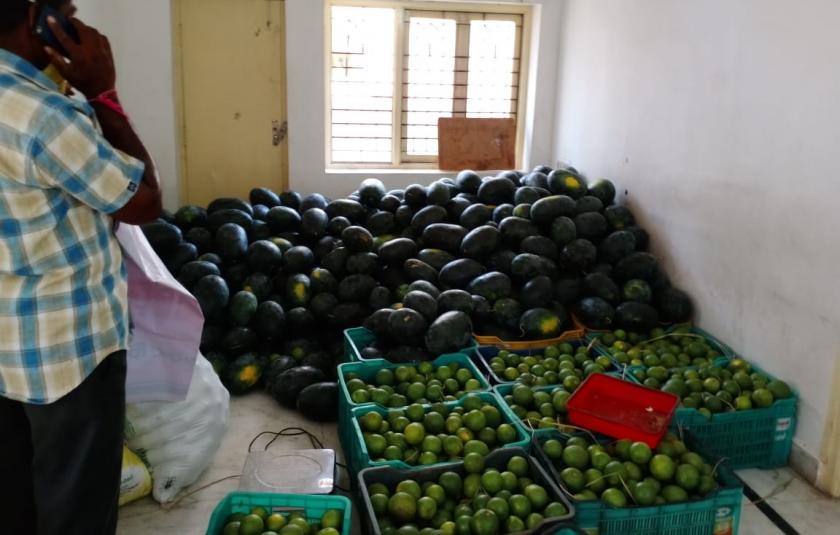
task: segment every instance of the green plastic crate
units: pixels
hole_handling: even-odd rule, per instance
[[[407,364],[393,363],[384,359],[376,359],[364,361],[345,363],[338,366],[338,376],[341,393],[340,404],[349,409],[367,405],[378,405],[377,403],[369,402],[360,404],[353,402],[346,384],[345,376],[352,373],[367,382],[373,380],[377,371],[381,369],[396,369]],[[473,377],[479,381],[481,388],[472,392],[477,392],[490,390],[490,385],[486,378],[476,366],[467,354],[463,353],[443,354],[431,362],[435,370],[442,366],[456,363],[469,370]]]
[[[538,436],[556,430],[552,428],[543,428],[533,429],[523,421],[515,414],[510,406],[504,401],[504,397],[512,392],[513,388],[518,385],[515,383],[505,383],[493,387],[493,390],[499,399],[503,409],[511,420],[526,434],[532,436],[536,435]],[[549,392],[560,385],[548,385],[542,386],[531,387],[533,391],[545,391]]]
[[[707,535],[718,534],[737,535],[739,529],[743,490],[743,485],[726,462],[721,462],[717,468],[717,480],[721,488],[706,498],[681,503],[643,507],[635,506],[620,508],[614,508],[598,500],[588,501],[573,501],[576,509],[575,524],[591,535]],[[555,467],[542,450],[541,444],[551,438],[563,438],[562,434],[556,432],[535,438],[532,451],[561,488],[563,484]],[[685,438],[693,449],[708,459],[713,459],[690,435]]]
[[[303,510],[309,522],[320,521],[322,516],[327,510],[334,509],[343,511],[342,535],[351,535],[352,527],[352,505],[349,499],[343,496],[323,495],[301,495],[264,493],[237,491],[229,494],[216,506],[210,520],[206,535],[221,535],[226,520],[232,513],[248,513],[254,507],[260,506],[271,512],[288,513]]]
[[[793,390],[791,397],[783,400],[777,400],[768,408],[756,408],[745,411],[731,411],[713,414],[709,419],[696,409],[681,406],[676,409],[671,426],[685,430],[690,430],[697,443],[713,458],[726,458],[735,470],[750,468],[772,469],[787,465],[791,451],[797,422],[798,394]],[[771,380],[775,378],[757,366],[751,363],[753,371],[760,373]],[[714,362],[719,366],[725,366],[728,361],[727,357],[722,357]],[[627,367],[628,373],[644,367]]]
[[[737,355],[732,348],[708,332],[698,327],[690,327],[690,333],[703,337],[707,343],[719,352],[723,356],[731,357]],[[596,343],[592,348],[596,353],[610,357],[619,368],[626,365],[614,360],[606,347]],[[587,334],[587,342],[590,343],[599,339],[605,332],[591,332]],[[668,327],[665,331],[667,335],[673,333],[678,329],[686,326],[682,324],[677,324]]]
[[[693,326],[688,326],[690,333],[701,336],[712,346],[720,352],[724,356],[735,356],[736,354],[734,350],[728,345],[707,331],[699,327]],[[677,330],[687,326],[683,324],[678,324],[672,326],[666,330],[666,333],[671,334]]]
[[[485,466],[503,471],[512,457],[521,456],[528,460],[530,472],[528,477],[544,487],[552,499],[565,505],[568,511],[568,516],[545,520],[533,529],[519,532],[515,535],[557,534],[566,529],[570,533],[578,532],[574,526],[570,526],[570,520],[574,517],[575,507],[537,460],[528,454],[527,448],[514,447],[494,450],[485,457]],[[438,480],[441,474],[446,471],[453,471],[463,476],[466,472],[462,461],[445,466],[416,467],[406,470],[400,470],[389,467],[366,468],[358,476],[358,484],[362,507],[365,517],[365,526],[369,535],[381,535],[371,501],[366,489],[372,483],[383,483],[392,488],[400,481],[411,478],[419,483]]]
[[[352,418],[351,411],[361,406],[376,406],[386,408],[373,402],[358,404],[352,401],[346,384],[345,375],[351,373],[355,374],[365,381],[371,380],[379,369],[386,368],[394,369],[405,364],[395,364],[383,359],[344,363],[338,366],[338,379],[340,391],[339,398],[339,433],[346,433],[344,437],[340,436],[341,444],[352,445],[353,429],[348,420]],[[472,374],[481,384],[481,389],[474,392],[488,391],[490,387],[489,383],[476,367],[468,355],[461,353],[454,353],[440,356],[432,363],[435,368],[455,362],[470,370]]]
[[[770,407],[713,414],[711,420],[695,409],[680,408],[676,411],[673,424],[680,429],[689,430],[704,450],[714,458],[726,458],[735,469],[755,468],[768,469],[777,468],[788,464],[797,422],[798,394],[793,390],[790,398],[775,401]],[[771,380],[775,378],[757,366],[751,363],[753,371],[766,376]],[[719,365],[725,365],[726,358],[715,361]]]
[[[479,346],[471,353],[476,363],[494,385],[505,384],[511,384],[518,381],[509,381],[495,374],[491,368],[489,361],[499,353],[503,348],[492,346]],[[509,351],[512,353],[525,356],[535,354],[542,354],[545,348],[543,347],[537,349],[519,350]],[[579,339],[567,340],[566,342],[576,348],[587,343],[584,338]],[[610,372],[619,369],[613,361],[613,366],[609,369],[604,372]]]
[[[517,383],[505,383],[493,387],[493,390],[500,399],[504,409],[515,423],[520,426],[525,433],[534,436],[541,436],[556,431],[556,428],[540,428],[534,429],[518,418],[511,408],[504,400],[504,396],[510,394]],[[558,386],[554,385],[536,386],[531,389],[535,391],[545,391],[549,392]],[[611,372],[606,374],[618,378],[623,378],[621,372]]]
[[[373,332],[361,327],[344,330],[345,362],[353,362],[368,361],[372,359],[363,359],[360,354],[361,349],[369,346],[375,342],[376,338]]]
[[[348,463],[351,478],[355,478],[359,471],[365,468],[379,466],[388,466],[398,469],[411,469],[415,467],[399,460],[387,461],[373,461],[369,456],[358,421],[358,417],[372,411],[378,412],[384,416],[388,414],[389,410],[376,405],[360,407],[352,410],[350,420],[344,423],[349,425],[353,431],[345,431],[339,430],[339,437],[347,437],[348,444],[342,443]],[[492,392],[476,393],[483,402],[493,404],[500,411],[504,423],[511,424],[517,433],[517,440],[506,445],[501,448],[515,447],[528,448],[530,437],[510,416],[509,412],[505,410],[505,403]],[[444,403],[451,409],[463,405],[463,400]],[[453,464],[453,462],[445,461],[432,466]],[[426,406],[427,412],[430,406]]]
[[[344,332],[345,362],[366,362],[379,359],[366,359],[361,356],[361,350],[369,346],[375,342],[376,338],[373,332],[363,327],[346,329]],[[469,355],[477,345],[473,342],[469,346],[458,351]]]

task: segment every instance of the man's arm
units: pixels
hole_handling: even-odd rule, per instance
[[[65,34],[55,20],[49,19],[49,25],[70,56],[70,62],[48,46],[47,51],[56,67],[65,79],[89,99],[93,99],[115,88],[116,78],[112,52],[108,39],[96,30],[75,19],[71,19],[79,34],[81,40],[78,44]],[[110,215],[117,221],[132,224],[140,224],[152,221],[159,217],[162,208],[161,191],[156,169],[151,156],[125,116],[96,100],[90,102],[95,110],[105,138],[116,149],[143,162],[145,167],[142,181],[136,193],[127,204]]]
[[[162,196],[155,165],[148,152],[126,118],[117,112],[98,102],[92,103],[103,131],[103,135],[113,147],[143,162],[145,166],[143,179],[137,192],[124,207],[111,215],[117,221],[132,224],[141,224],[153,221],[159,217],[162,209]]]

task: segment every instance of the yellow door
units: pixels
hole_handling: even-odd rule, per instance
[[[180,68],[183,157],[182,193],[185,203],[206,205],[215,198],[229,196],[245,198],[253,187],[268,187],[279,192],[286,188],[287,180],[287,149],[285,139],[286,101],[284,15],[283,0],[177,0],[174,4],[177,33],[176,51]]]

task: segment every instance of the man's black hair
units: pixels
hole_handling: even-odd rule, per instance
[[[0,29],[0,34],[7,33],[15,29],[27,18],[31,4],[30,0],[0,0]]]

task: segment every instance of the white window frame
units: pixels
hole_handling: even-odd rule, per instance
[[[408,156],[403,149],[403,104],[404,78],[408,40],[406,19],[407,13],[422,11],[430,15],[447,13],[476,14],[492,14],[501,16],[501,20],[513,20],[512,17],[521,16],[522,25],[517,44],[519,65],[516,110],[516,136],[515,140],[516,166],[521,168],[523,159],[529,75],[532,37],[533,6],[521,4],[487,3],[478,1],[467,2],[397,0],[328,0],[325,11],[325,57],[323,63],[325,74],[325,140],[324,153],[327,170],[359,170],[374,169],[403,170],[439,170],[437,156]],[[395,10],[394,76],[392,126],[392,161],[361,163],[332,162],[332,101],[331,97],[332,73],[332,6],[345,6],[391,8]],[[468,41],[458,47],[466,46],[468,51]]]

